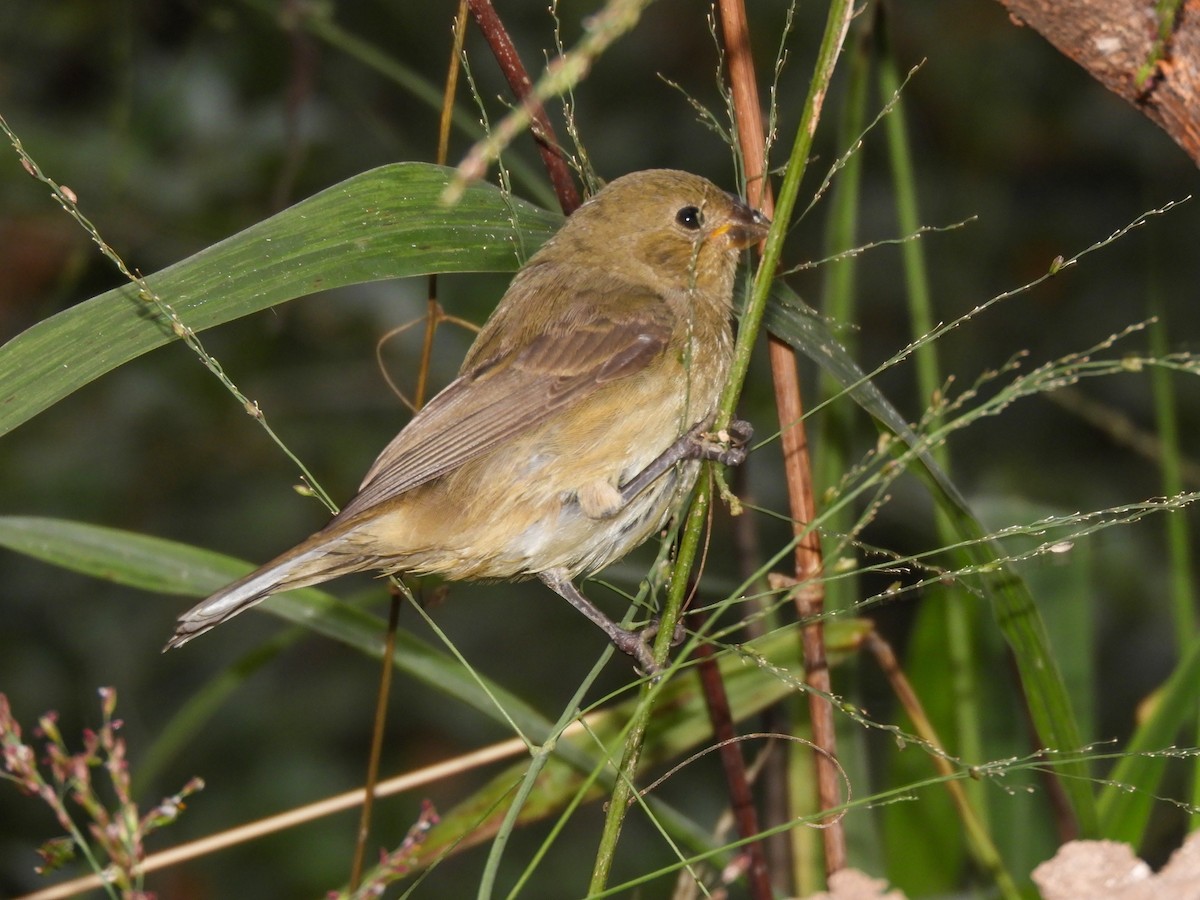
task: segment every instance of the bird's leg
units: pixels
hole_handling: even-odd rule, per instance
[[[706,425],[702,423],[680,437],[644,469],[619,489],[623,501],[627,504],[643,490],[682,460],[704,459],[713,460],[729,466],[740,465],[746,458],[745,446],[754,432],[749,423],[741,420],[733,420],[723,432],[729,439],[724,440],[706,432]]]
[[[736,419],[718,436],[707,433],[707,423],[701,423],[679,438],[643,470],[619,488],[620,504],[610,506],[613,513],[636,498],[638,494],[678,463],[685,460],[706,459],[720,462],[725,465],[740,465],[747,455],[744,448],[753,433],[749,423]],[[647,674],[657,674],[661,669],[654,661],[648,643],[658,631],[657,621],[640,633],[624,629],[592,604],[561,570],[556,569],[539,574],[541,581],[569,602],[606,633],[616,647],[636,660],[640,669]],[[673,645],[681,642],[684,633],[680,622],[673,637]],[[597,511],[596,515],[611,515]]]
[[[671,647],[676,647],[683,643],[687,635],[685,621],[681,617],[676,623],[672,636],[671,643]],[[640,633],[644,640],[648,642],[657,636],[661,624],[659,616],[655,616],[641,633]]]
[[[596,625],[604,631],[616,648],[633,658],[642,672],[649,675],[656,675],[660,670],[651,653],[645,632],[638,632],[625,629],[612,620],[587,599],[561,570],[550,570],[539,575],[540,581],[564,598]]]

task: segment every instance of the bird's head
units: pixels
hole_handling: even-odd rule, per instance
[[[729,295],[740,251],[764,238],[771,222],[761,213],[702,177],[675,170],[648,170],[628,174],[609,183],[571,215],[554,241],[560,245],[570,245],[580,258],[605,268],[634,272],[663,288],[674,290],[698,290],[706,294]]]

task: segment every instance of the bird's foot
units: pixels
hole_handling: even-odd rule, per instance
[[[659,616],[655,616],[640,633],[647,644],[655,638],[660,630],[661,621]],[[683,620],[679,618],[676,622],[673,632],[671,642],[671,647],[677,647],[683,642],[686,636],[686,631]]]
[[[662,673],[663,669],[654,659],[649,642],[653,636],[649,628],[641,631],[628,631],[624,630],[610,636],[615,647],[635,660],[638,671],[647,676],[656,677]]]
[[[753,434],[753,427],[745,420],[732,420],[726,428],[716,433],[702,432],[693,433],[694,451],[696,458],[712,460],[728,466],[737,466],[744,462],[747,454],[745,448]]]

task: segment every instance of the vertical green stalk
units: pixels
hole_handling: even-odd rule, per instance
[[[1171,608],[1175,626],[1176,648],[1181,655],[1189,648],[1196,632],[1195,591],[1191,570],[1190,531],[1186,515],[1169,515],[1164,518],[1168,536],[1168,550],[1171,562]],[[1170,369],[1156,365],[1150,370],[1157,431],[1161,445],[1162,494],[1168,498],[1184,491],[1177,408]],[[1155,295],[1151,300],[1154,317],[1149,329],[1152,356],[1160,358],[1168,354],[1168,338],[1159,296]]]
[[[972,649],[974,642],[967,604],[962,589],[945,588],[958,594],[943,604],[950,689],[954,698],[955,752],[968,762],[979,762],[985,758],[981,733],[978,687]],[[899,227],[902,234],[915,234],[920,226],[915,178],[909,140],[903,114],[903,103],[899,99],[884,123],[893,178]],[[936,326],[922,243],[910,239],[901,246],[913,339],[929,334]],[[915,352],[918,392],[925,403],[936,403],[943,381],[936,342],[927,342]],[[888,40],[884,36],[878,83],[884,97],[892,97],[900,88],[900,82]],[[942,545],[956,544],[959,537],[946,515],[940,509],[935,512],[936,531]],[[982,783],[972,781],[966,786],[970,800],[982,819],[986,821],[986,796]],[[931,447],[931,455],[944,472],[950,472],[949,455],[943,443]],[[929,428],[937,430],[942,418],[934,411],[929,420]]]
[[[1181,659],[1196,639],[1195,588],[1192,569],[1190,526],[1185,512],[1165,516],[1169,571],[1171,607],[1178,654]],[[1154,403],[1156,425],[1161,447],[1160,465],[1163,496],[1170,497],[1180,493],[1184,490],[1177,409],[1171,371],[1162,365],[1151,369],[1151,384]],[[1160,358],[1168,354],[1168,338],[1160,294],[1152,283],[1150,303],[1154,318],[1149,330],[1151,352],[1154,357]],[[1200,759],[1192,765],[1191,803],[1194,810],[1200,807]],[[1200,827],[1200,813],[1192,812],[1190,817],[1192,829]],[[1193,742],[1200,745],[1200,730]]]
[[[601,656],[588,675],[584,678],[567,704],[547,739],[536,749],[493,840],[479,885],[477,896],[480,900],[488,900],[492,897],[500,864],[510,836],[517,825],[520,815],[542,772],[554,754],[559,740],[563,732],[576,717],[586,695],[602,670],[612,656],[614,648],[609,647]]]
[[[852,0],[832,0],[814,72],[775,209],[775,216],[740,324],[731,373],[722,397],[715,426],[724,427],[730,420],[745,377],[782,250],[809,155],[816,126],[852,13]],[[589,887],[590,893],[600,893],[606,886],[623,822],[629,805],[646,728],[660,682],[648,681],[643,688],[642,701],[631,725],[606,817]],[[665,662],[688,583],[688,578],[701,543],[711,502],[711,484],[703,478],[695,493],[684,528],[654,648],[655,661]]]
[[[850,403],[834,403],[822,408],[814,437],[814,472],[817,489],[823,491],[836,486],[850,466],[853,423],[857,407]],[[848,158],[830,193],[830,212],[825,232],[824,256],[831,257],[854,248],[858,241],[858,209],[861,193],[862,149]],[[870,71],[869,32],[861,28],[847,55],[847,83],[838,132],[838,147],[849,147],[862,134],[868,93]],[[852,322],[854,317],[857,259],[849,256],[826,264],[821,308],[824,315],[833,322]],[[848,533],[853,526],[854,517],[852,509],[845,507],[829,512],[825,526],[836,536],[826,540],[825,554],[827,559],[836,559],[839,551],[836,535]],[[834,609],[850,609],[857,595],[854,579],[836,578],[825,582],[827,606]],[[820,379],[820,398],[824,400],[843,393],[843,384],[823,370]],[[842,344],[853,356],[852,336],[848,335]]]
[[[832,0],[809,91],[776,200],[773,226],[765,241],[763,252],[753,283],[750,296],[740,320],[734,361],[718,413],[717,426],[728,424],[743,385],[788,231],[795,210],[800,184],[806,171],[816,127],[853,10],[852,0]]]
[[[635,790],[636,775],[646,730],[657,694],[664,681],[660,678],[647,680],[641,690],[640,701],[629,728],[614,787],[610,799],[589,885],[589,894],[601,893],[606,887],[623,823]],[[693,498],[683,532],[665,603],[660,616],[660,623],[653,650],[655,661],[662,666],[669,654],[676,623],[680,618],[691,570],[705,532],[711,498],[711,481],[702,477]]]
[[[850,466],[859,409],[844,393],[843,384],[822,369],[818,388],[820,401],[839,396],[839,401],[822,405],[810,432],[814,474],[814,488],[819,498],[838,485]],[[848,46],[843,71],[846,77],[837,130],[837,148],[852,148],[863,132],[871,78],[871,15],[866,15],[856,24],[854,38]],[[858,245],[858,225],[864,150],[861,146],[847,158],[830,191],[830,207],[825,230],[824,255],[829,259]],[[821,308],[823,314],[834,323],[855,322],[857,259],[853,254],[825,264]],[[859,725],[841,717],[836,724],[839,760],[852,784],[870,783],[866,733]],[[823,555],[828,571],[837,571],[840,559],[848,554],[842,538],[855,528],[856,512],[848,503],[823,510]],[[878,829],[866,817],[850,816],[844,822],[848,843],[869,859],[883,858]],[[850,572],[823,581],[827,609],[850,610],[859,598],[859,579]],[[807,872],[820,872],[819,854],[800,843],[816,846],[821,836],[810,828],[793,831],[794,858],[817,863]],[[815,792],[805,783],[792,779],[793,810],[817,810]],[[858,696],[858,670],[848,666],[842,674],[841,694]],[[811,770],[810,752],[794,743],[786,751],[798,767],[802,756]],[[843,348],[853,356],[855,336],[849,331],[844,335]],[[800,701],[797,697],[795,719],[801,719]]]

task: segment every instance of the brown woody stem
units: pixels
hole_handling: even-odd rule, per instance
[[[469,0],[471,14],[489,46],[518,102],[530,104],[532,120],[530,128],[564,214],[570,215],[580,204],[580,198],[571,173],[560,148],[552,125],[543,106],[532,93],[532,83],[512,41],[490,0]]]
[[[816,518],[810,462],[803,420],[804,413],[794,351],[784,342],[769,335],[769,355],[781,428],[781,441],[791,514],[798,538],[795,550],[795,577],[803,587],[795,593],[799,616],[806,622],[802,635],[807,681],[816,689],[808,694],[814,743],[822,750],[816,754],[818,801],[822,809],[834,808],[840,802],[833,711],[825,697],[831,694],[821,616],[825,602],[821,576],[823,566],[818,533],[805,526]],[[746,169],[749,200],[774,219],[775,210],[766,177],[763,125],[743,0],[720,0],[718,7],[727,55],[733,102]],[[819,117],[832,69],[853,9],[844,3],[840,13],[832,7],[826,37],[828,70],[816,72],[800,137],[809,140]],[[845,834],[839,819],[830,818],[822,832],[827,874],[846,866]]]
[[[1160,0],[1156,5],[1146,0],[1000,0],[1015,25],[1029,25],[1065,56],[1077,63],[1109,90],[1127,101],[1163,129],[1200,166],[1200,17],[1193,2],[1181,5],[1175,0]]]
[[[731,807],[739,834],[743,838],[750,838],[761,831],[749,784],[744,758],[740,744],[736,741],[732,715],[719,668],[715,660],[711,643],[701,641],[697,646],[695,654],[700,660],[698,672],[715,741],[719,747],[719,752],[729,791]],[[755,841],[744,846],[749,862],[747,873],[750,895],[755,900],[771,900],[773,894],[763,841]]]

